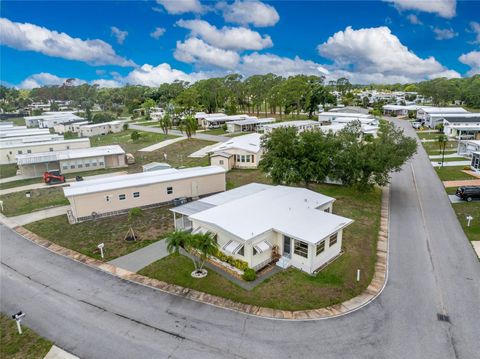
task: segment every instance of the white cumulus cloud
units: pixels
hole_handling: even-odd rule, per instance
[[[106,65],[135,66],[134,62],[126,59],[116,54],[112,47],[104,41],[98,39],[92,40],[83,40],[78,38],[74,38],[65,33],[55,31],[29,23],[23,23],[13,22],[5,18],[0,18],[0,44],[14,48],[18,50],[39,52],[45,55],[67,59],[82,61],[94,65]]]
[[[471,52],[464,54],[463,54],[459,57],[459,61],[467,65],[471,68],[467,74],[467,75],[472,76],[478,74],[480,74],[480,51],[471,51]]]
[[[433,13],[445,18],[453,18],[456,14],[456,0],[383,0],[387,2],[393,3],[396,8],[400,11],[405,10],[415,10],[429,13]]]
[[[319,64],[309,60],[303,60],[297,56],[294,58],[283,57],[272,54],[260,54],[256,52],[251,54],[243,56],[240,64],[238,68],[239,72],[246,76],[250,76],[256,74],[262,74],[273,73],[286,77],[301,74],[322,76],[323,75],[328,75],[329,72],[326,68]]]
[[[161,36],[163,36],[166,31],[166,29],[160,27],[156,27],[154,31],[151,33],[150,34],[151,37],[158,40]]]
[[[201,65],[213,66],[226,69],[234,69],[238,64],[240,57],[236,52],[222,49],[212,46],[197,38],[190,38],[183,42],[177,40],[174,56],[179,61]]]
[[[417,25],[421,25],[422,23],[420,19],[419,19],[417,15],[413,14],[409,14],[407,17],[407,20],[412,24]]]
[[[273,46],[273,43],[269,35],[265,35],[263,36],[256,32],[244,27],[224,27],[220,29],[203,20],[179,20],[176,25],[189,30],[192,36],[198,36],[206,42],[213,46],[224,49],[243,50],[259,50]]]
[[[199,0],[156,0],[158,4],[162,5],[169,14],[176,14],[191,13],[189,12],[196,13],[201,13],[203,10],[202,5]]]
[[[457,34],[459,33],[455,32],[452,28],[449,28],[443,29],[435,27],[431,29],[434,32],[436,36],[435,37],[436,40],[446,40],[451,39],[459,35]]]
[[[128,34],[128,32],[127,31],[123,31],[118,28],[114,26],[112,26],[111,29],[111,35],[115,37],[118,44],[123,44]]]
[[[472,32],[476,35],[476,39],[475,39],[474,43],[476,43],[480,44],[480,23],[473,21],[471,22],[470,23],[470,30],[468,30],[466,31]]]
[[[115,88],[122,87],[124,84],[121,82],[116,80],[106,79],[98,79],[91,81],[92,86],[93,85],[97,85],[102,88]]]
[[[23,89],[30,89],[45,86],[60,85],[64,84],[67,79],[68,78],[64,78],[48,73],[43,72],[41,73],[31,75],[22,81],[17,87]],[[73,85],[80,85],[86,82],[79,79],[74,79],[71,83]]]
[[[142,85],[155,87],[163,83],[171,83],[176,80],[187,81],[192,81],[196,78],[196,74],[188,74],[182,71],[172,68],[168,63],[163,63],[156,66],[146,64],[130,72],[123,80],[122,82],[137,85]]]
[[[274,7],[257,0],[236,0],[231,4],[224,2],[217,3],[217,8],[221,10],[225,21],[228,22],[244,25],[251,24],[257,27],[273,26],[278,22],[280,18],[278,13]]]
[[[317,48],[320,55],[333,61],[332,70],[351,73],[352,78],[362,79],[366,82],[398,82],[409,82],[438,77],[461,77],[458,73],[443,66],[433,57],[422,59],[403,45],[397,37],[393,35],[388,27],[367,28],[356,30],[349,27],[332,35],[325,43],[320,44]]]

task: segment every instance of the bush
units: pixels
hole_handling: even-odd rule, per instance
[[[123,129],[124,131],[128,130],[129,126],[129,124],[128,123],[124,123],[123,125]]]
[[[244,272],[243,276],[241,277],[246,281],[253,281],[255,280],[257,276],[255,271],[253,269],[249,268],[247,268]]]

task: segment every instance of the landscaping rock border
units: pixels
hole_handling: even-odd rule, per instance
[[[89,257],[46,240],[20,226],[12,228],[18,233],[27,239],[53,252],[126,280],[160,290],[167,293],[221,308],[269,319],[286,320],[318,320],[342,316],[357,310],[372,302],[383,290],[387,282],[388,276],[388,246],[389,224],[389,204],[390,196],[389,187],[383,187],[382,192],[381,215],[379,234],[377,244],[377,255],[374,274],[370,285],[359,295],[349,300],[335,305],[317,309],[293,311],[268,308],[236,302],[228,299],[146,277]]]

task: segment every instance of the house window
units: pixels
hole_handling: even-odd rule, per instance
[[[85,167],[90,167],[90,163],[85,163]]]
[[[124,194],[120,194],[119,196],[119,200],[125,200],[126,199],[126,195]]]
[[[138,192],[134,192],[133,194],[133,198],[139,198],[140,197],[140,193]]]
[[[70,149],[70,146],[66,146],[66,149]]]
[[[70,166],[71,169],[75,169],[75,165],[73,164],[71,165]]]
[[[257,253],[258,255],[258,252],[255,248],[254,246],[253,251],[253,252],[254,257]]]
[[[83,166],[83,164],[78,164],[77,166],[78,168],[82,168]]]
[[[167,194],[173,194],[173,187],[167,187]]]
[[[241,161],[242,163],[245,162],[245,155],[241,155]]]
[[[12,151],[9,151],[9,154],[12,155]]]
[[[223,160],[219,160],[219,164],[222,165],[224,165],[224,161]]]
[[[62,166],[63,170],[67,170],[68,169],[68,165],[64,165]]]
[[[324,252],[325,248],[325,242],[324,240],[320,242],[319,242],[316,247],[316,254],[317,256],[322,253]]]
[[[329,247],[330,247],[337,243],[338,233],[334,233],[336,234],[331,235],[329,239]]]
[[[50,152],[53,152],[53,148],[51,146],[49,149]]]
[[[18,150],[18,154],[22,154],[23,153],[22,150]]]
[[[240,162],[240,155],[235,155],[236,157],[236,162]]]
[[[254,159],[254,155],[251,155],[251,162],[254,163],[255,162]]]
[[[244,256],[244,246],[240,247],[242,248],[236,253],[239,255]]]
[[[97,166],[97,163],[96,162],[92,162],[92,166]]]
[[[323,210],[325,211],[323,212],[330,213],[330,208],[327,208]]]
[[[296,240],[294,242],[294,253],[297,255],[307,258],[308,256],[308,244],[304,242]]]
[[[102,166],[104,165],[104,162],[99,162],[99,165]]]

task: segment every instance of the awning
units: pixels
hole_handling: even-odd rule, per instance
[[[237,254],[243,246],[243,244],[232,240],[230,240],[227,244],[222,247],[222,250],[229,253],[233,254]]]
[[[262,241],[254,245],[254,249],[259,253],[263,253],[273,247],[272,246],[268,241]]]

